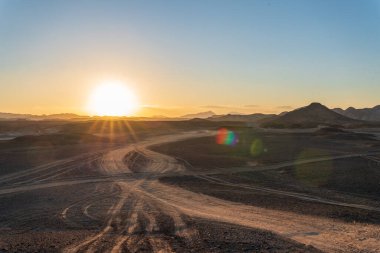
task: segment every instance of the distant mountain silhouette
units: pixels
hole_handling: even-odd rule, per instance
[[[299,108],[290,112],[262,121],[261,125],[265,127],[286,128],[291,128],[316,127],[322,125],[337,125],[344,126],[361,123],[361,121],[349,118],[331,110],[325,106],[319,103],[312,103],[305,107]]]
[[[240,114],[233,114],[219,115],[215,115],[206,119],[213,121],[235,121],[250,122],[254,122],[275,116],[274,114],[268,114],[257,113],[253,114],[244,115]]]
[[[66,120],[73,119],[86,118],[89,116],[81,116],[76,114],[68,113],[55,114],[45,115],[22,114],[10,113],[6,113],[0,112],[0,119],[7,120],[14,120],[18,119],[31,120]]]
[[[0,112],[0,119],[25,119],[29,118],[34,115],[26,114],[20,114],[8,113]]]
[[[199,118],[203,119],[211,117],[215,115],[215,113],[211,111],[205,111],[207,112],[203,112],[191,114],[187,114],[180,117],[180,118],[189,119]]]
[[[347,117],[353,118],[354,119],[370,121],[380,121],[380,105],[377,105],[376,107],[370,108],[357,109],[353,107],[350,107],[345,110],[338,108],[332,109],[336,112]]]

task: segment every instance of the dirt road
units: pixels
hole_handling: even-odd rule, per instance
[[[295,241],[313,246],[325,252],[379,252],[380,244],[380,226],[376,225],[346,223],[326,218],[303,215],[288,212],[271,210],[223,200],[160,183],[158,177],[165,175],[194,175],[194,172],[186,171],[186,164],[172,157],[148,150],[150,145],[215,134],[212,132],[193,132],[177,135],[165,136],[131,145],[100,154],[91,154],[75,159],[67,160],[44,166],[25,172],[0,178],[3,185],[0,189],[0,196],[39,189],[82,184],[96,184],[93,192],[79,200],[71,203],[60,210],[58,214],[63,221],[74,226],[80,223],[85,219],[100,224],[100,228],[82,240],[71,244],[64,248],[64,252],[174,252],[183,247],[204,247],[201,237],[202,230],[190,225],[188,220],[194,218],[251,228],[267,230]],[[99,172],[97,176],[56,180],[53,175],[69,169],[75,169],[74,163],[79,162],[95,162]],[[311,196],[263,188],[251,189],[252,190],[268,191],[272,194],[276,194],[336,205],[340,205],[379,211],[377,207],[354,205]],[[238,187],[251,187],[244,185],[238,185],[212,177],[213,171],[208,174],[204,172],[197,176],[202,180],[210,180],[217,183]],[[282,164],[258,168],[264,170],[289,166],[289,161]],[[316,162],[315,158],[298,162]],[[329,157],[329,159],[343,159],[343,157]],[[363,154],[354,154],[346,157],[358,156]],[[328,158],[319,158],[318,161]]]

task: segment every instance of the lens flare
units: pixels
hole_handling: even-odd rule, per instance
[[[216,138],[216,143],[221,145],[234,146],[238,141],[237,134],[225,128],[221,128],[220,130],[219,128]]]
[[[263,142],[259,139],[255,139],[252,143],[250,147],[250,152],[252,156],[256,157],[260,155],[267,150],[264,149]]]

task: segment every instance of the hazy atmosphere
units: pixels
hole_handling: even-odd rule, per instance
[[[0,0],[0,107],[3,112],[45,114],[69,112],[80,114],[91,114],[86,105],[91,93],[99,83],[117,80],[125,83],[138,99],[138,106],[132,115],[149,116],[155,115],[176,116],[201,111],[253,113],[257,112],[278,113],[316,101],[321,102],[330,107],[373,107],[378,101],[380,74],[380,2],[375,0],[361,1],[342,0],[318,1],[287,0],[281,1],[139,1],[36,1]]]
[[[238,253],[380,253],[380,0],[53,0],[0,0],[0,253]]]

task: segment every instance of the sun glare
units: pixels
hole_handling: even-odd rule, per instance
[[[128,116],[134,113],[137,109],[138,105],[137,100],[135,95],[123,82],[115,81],[108,81],[102,83],[94,89],[89,98],[88,105],[88,111],[92,114],[100,116]]]

